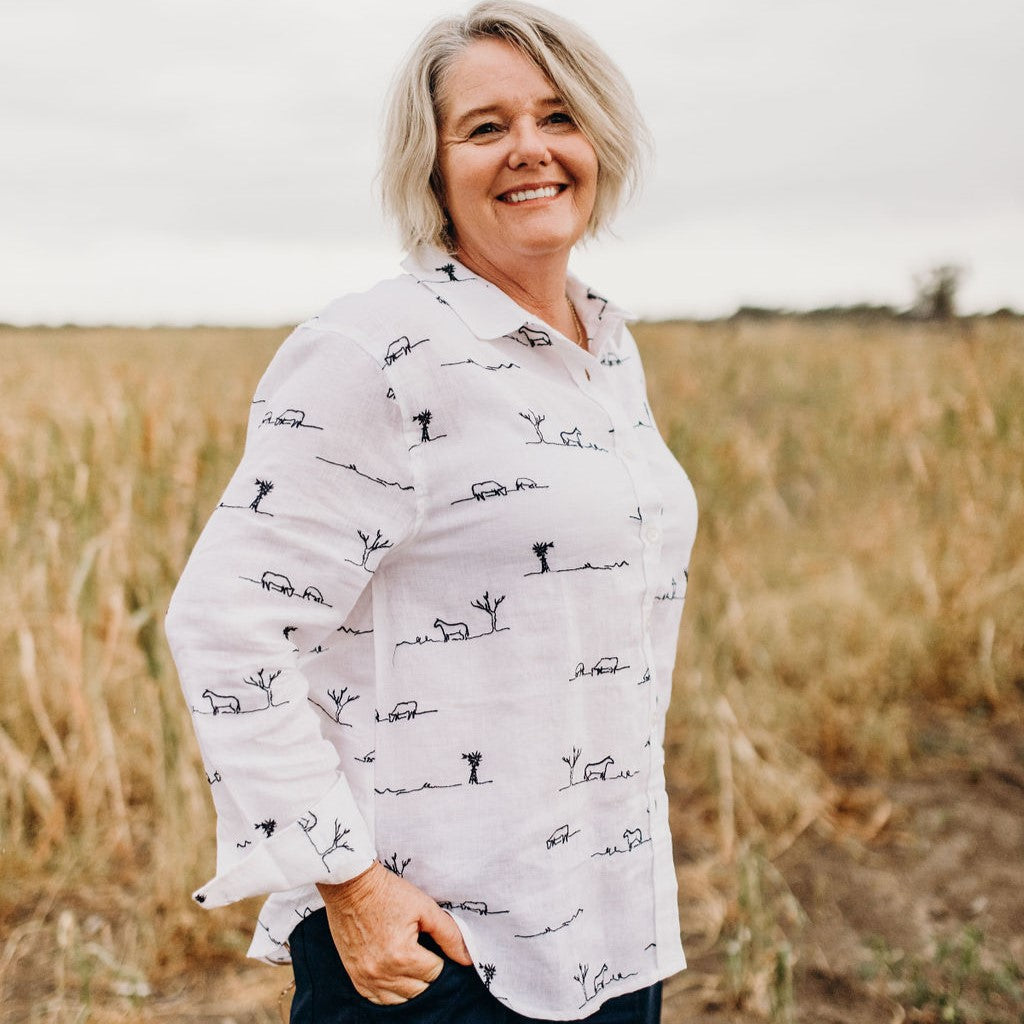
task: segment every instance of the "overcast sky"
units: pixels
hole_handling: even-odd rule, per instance
[[[397,61],[430,19],[469,5],[428,0],[89,0],[0,0],[0,321],[20,323],[286,323],[306,318],[335,296],[394,273],[401,254],[393,232],[380,217],[372,181],[384,93]],[[1004,0],[549,0],[548,6],[584,24],[627,73],[654,133],[658,152],[642,195],[617,219],[616,232],[578,252],[574,268],[596,287],[643,316],[715,315],[742,304],[807,306],[863,301],[909,304],[914,274],[943,261],[967,266],[961,304],[969,311],[1024,305],[1024,2]]]

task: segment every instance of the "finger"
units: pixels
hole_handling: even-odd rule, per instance
[[[428,932],[450,959],[467,966],[472,965],[473,961],[460,930],[452,917],[440,908],[436,906],[436,913],[432,912],[425,914],[420,923],[423,931]]]

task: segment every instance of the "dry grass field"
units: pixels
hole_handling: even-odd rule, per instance
[[[951,326],[782,320],[644,325],[638,330],[658,425],[696,484],[702,515],[681,638],[667,750],[689,969],[666,988],[665,1024],[776,1022],[1022,1022],[1024,1013],[1024,324],[1008,318]],[[177,574],[238,456],[251,391],[283,332],[248,330],[0,330],[0,560],[0,1021],[273,1023],[289,972],[243,961],[256,904],[203,913],[187,897],[213,864],[212,810],[186,711],[162,634],[162,615]]]

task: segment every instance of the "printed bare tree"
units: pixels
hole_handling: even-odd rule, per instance
[[[489,991],[492,981],[496,973],[496,969],[495,965],[491,963],[479,965],[482,972],[485,986]]]
[[[337,691],[333,690],[328,690],[328,696],[334,705],[336,710],[334,715],[335,721],[340,722],[340,717],[343,710],[348,704],[358,700],[360,695],[356,694],[348,694],[348,687],[346,686]]]
[[[482,755],[479,751],[461,754],[462,759],[467,760],[470,766],[470,775],[468,780],[468,784],[475,785],[479,784],[478,774],[478,769],[482,760]]]
[[[497,631],[496,620],[497,610],[500,605],[505,599],[505,595],[498,597],[492,601],[489,597],[489,592],[485,592],[481,599],[472,601],[470,605],[483,611],[489,615],[491,620],[491,633]]]
[[[541,566],[540,572],[543,574],[550,571],[547,559],[547,551],[554,546],[554,542],[537,542],[532,547],[533,553],[539,558]]]
[[[263,499],[272,491],[274,486],[272,482],[258,479],[254,483],[258,489],[257,494],[249,505],[249,509],[255,512],[260,512],[259,506]]]
[[[364,550],[361,561],[361,566],[368,571],[367,563],[370,556],[373,552],[389,548],[393,545],[389,540],[384,538],[379,528],[373,540],[371,542],[368,535],[369,534],[357,529],[357,533],[364,545]]]
[[[546,443],[543,435],[541,431],[540,425],[547,417],[536,413],[529,409],[526,413],[519,412],[520,416],[530,422],[537,434],[540,443]]]
[[[306,835],[314,849],[319,855],[326,869],[327,867],[327,857],[341,848],[354,853],[353,847],[347,842],[345,837],[350,833],[350,828],[343,828],[336,818],[334,822],[334,833],[331,841],[326,848],[322,850],[318,847],[311,834],[318,822],[315,814],[311,809],[306,816],[298,818],[298,823]]]
[[[432,412],[429,410],[425,410],[412,417],[413,421],[418,422],[421,427],[421,442],[427,442],[433,439],[429,435],[429,425],[432,419]]]
[[[569,786],[573,785],[574,781],[574,773],[576,765],[582,753],[581,749],[573,746],[571,756],[563,755],[561,759],[569,766]]]
[[[384,867],[400,877],[404,877],[404,872],[406,868],[411,862],[411,858],[406,858],[401,862],[401,866],[398,865],[398,856],[397,851],[392,854],[390,859],[384,859],[382,862]]]
[[[282,670],[278,670],[270,674],[269,678],[264,677],[265,669],[261,667],[256,674],[244,677],[244,682],[259,689],[265,694],[267,702],[266,707],[276,706],[273,699],[272,688],[273,683],[280,675]]]
[[[589,964],[580,963],[578,966],[578,973],[573,975],[573,979],[577,981],[581,985],[585,1003],[588,999],[587,986],[586,982],[589,971]]]

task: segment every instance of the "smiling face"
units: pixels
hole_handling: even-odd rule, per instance
[[[440,96],[440,143],[439,166],[444,188],[444,204],[451,221],[459,255],[468,262],[512,273],[526,261],[549,256],[565,257],[587,228],[594,205],[599,164],[593,146],[576,125],[556,89],[537,66],[509,43],[485,38],[469,45],[449,69]]]

